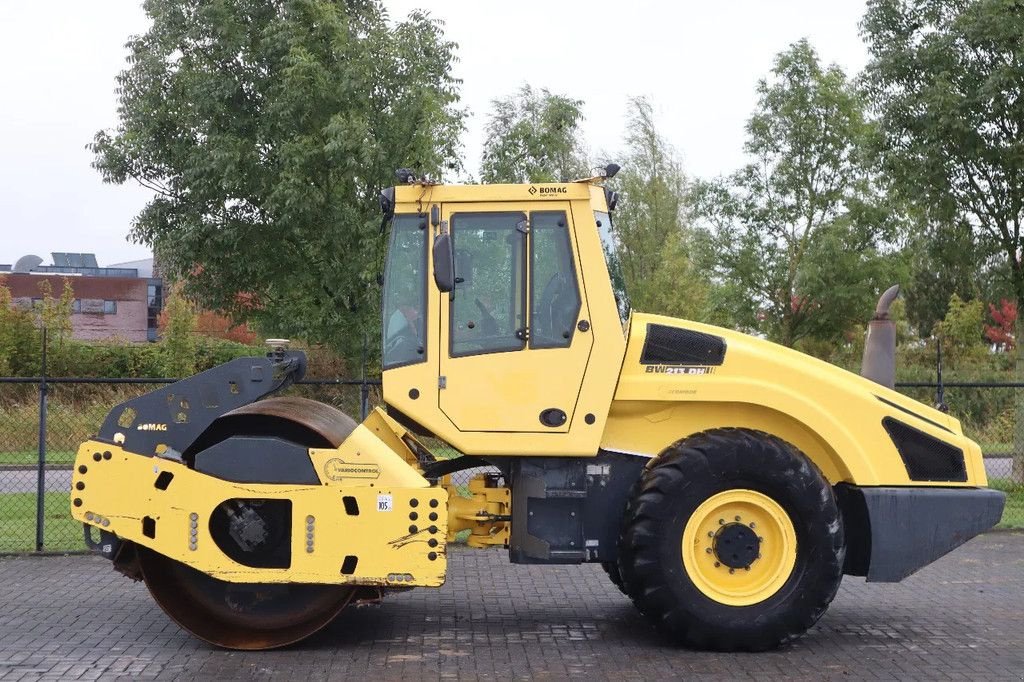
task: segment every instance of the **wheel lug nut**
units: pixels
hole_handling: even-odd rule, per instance
[[[753,522],[752,521],[749,525],[749,526],[751,529],[755,528],[755,523]]]
[[[724,525],[725,523],[724,519],[719,519],[718,521],[719,525]]]
[[[721,566],[720,562],[716,561],[714,565],[715,565],[716,568]]]
[[[729,572],[730,574],[734,574],[735,573],[735,569],[731,568],[730,567]]]
[[[736,522],[739,522],[741,519],[742,518],[738,515],[737,515],[734,517]]]
[[[707,548],[706,551],[707,554],[711,554],[712,553],[712,549],[711,548]]]
[[[746,571],[750,571],[751,569],[751,567],[749,565],[744,567]]]
[[[708,537],[714,538],[714,533],[709,531],[708,533]]]

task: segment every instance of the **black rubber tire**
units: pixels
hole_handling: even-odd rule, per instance
[[[643,615],[671,639],[691,648],[725,651],[761,651],[774,648],[803,634],[821,617],[836,594],[842,577],[845,548],[841,517],[830,485],[809,459],[788,443],[765,433],[738,429],[718,429],[697,434],[671,446],[647,468],[627,508],[619,541],[618,569],[625,589]],[[796,562],[788,580],[776,593],[761,602],[747,606],[730,606],[706,596],[689,578],[682,559],[681,545],[685,525],[697,507],[715,493],[737,488],[755,490],[775,500],[789,515],[797,536]]]
[[[620,574],[617,562],[610,561],[606,562],[602,562],[601,565],[611,581],[622,593],[628,595]]]
[[[627,590],[622,578],[617,560],[601,562],[601,565],[612,583],[626,596],[632,598]],[[627,495],[627,506],[622,509],[624,517],[628,508],[629,500],[632,500],[638,493],[642,480],[642,476],[643,470],[641,469],[641,474],[631,486]]]

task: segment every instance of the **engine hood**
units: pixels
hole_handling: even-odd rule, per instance
[[[915,485],[901,459],[888,426],[895,421],[935,441],[963,451],[967,473],[963,483],[984,484],[984,470],[979,447],[964,436],[957,419],[862,377],[805,354],[753,336],[705,324],[661,316],[637,313],[631,317],[624,361],[614,400],[613,413],[629,413],[629,404],[641,401],[658,405],[663,414],[654,419],[687,419],[688,412],[702,411],[719,426],[729,426],[731,418],[743,423],[754,408],[776,414],[779,422],[797,422],[825,448],[832,450],[838,463],[830,478],[856,481],[863,484]],[[614,427],[608,440],[615,440]]]

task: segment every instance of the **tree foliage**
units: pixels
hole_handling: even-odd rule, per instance
[[[629,122],[625,140],[626,148],[621,159],[622,169],[614,179],[614,185],[622,196],[611,230],[613,255],[611,260],[613,279],[624,291],[626,305],[641,311],[683,317],[699,317],[705,303],[706,279],[698,272],[690,255],[694,241],[687,211],[687,181],[677,154],[657,130],[650,101],[635,97],[629,101]]]
[[[487,134],[481,165],[482,181],[488,183],[558,182],[586,176],[588,167],[580,135],[579,126],[582,120],[582,101],[552,93],[546,89],[535,90],[528,85],[524,85],[513,95],[493,101],[486,128]]]
[[[74,291],[67,281],[62,281],[60,297],[54,297],[53,288],[49,280],[43,279],[39,281],[38,286],[41,296],[40,304],[36,311],[38,325],[47,330],[48,344],[55,342],[59,344],[70,338],[72,331],[71,315],[74,298]]]
[[[985,326],[985,337],[1000,350],[1011,350],[1015,348],[1015,328],[1017,316],[1017,307],[1015,302],[1004,298],[1000,302],[998,307],[990,303],[988,307],[990,316],[995,324]]]
[[[381,250],[377,193],[394,182],[393,169],[407,166],[436,178],[457,161],[457,138],[463,126],[456,81],[450,72],[456,46],[444,38],[440,23],[419,12],[391,26],[377,0],[148,0],[143,4],[152,26],[129,43],[128,68],[118,76],[119,123],[113,131],[100,131],[94,139],[95,165],[109,183],[137,182],[153,191],[153,198],[135,219],[131,237],[154,248],[166,275],[184,282],[184,292],[205,309],[223,311],[238,320],[254,322],[262,330],[326,343],[351,354],[359,352],[365,330],[377,324],[378,296],[376,284]]]
[[[934,325],[943,319],[953,294],[966,301],[982,295],[979,288],[979,264],[982,259],[978,245],[969,227],[956,223],[930,223],[923,220],[913,226],[905,248],[909,272],[905,290],[908,314],[921,339],[931,335]]]
[[[31,311],[14,306],[11,293],[5,282],[5,278],[0,275],[0,376],[21,376],[39,374],[38,355],[39,340]]]
[[[258,342],[258,336],[245,324],[233,324],[231,320],[218,313],[210,311],[198,311],[196,321],[196,333],[204,337],[222,339],[246,345],[252,345]]]
[[[986,244],[1002,249],[1009,260],[1017,301],[1024,301],[1024,272],[1021,261],[1021,222],[1024,205],[1024,139],[1021,134],[1024,123],[1024,19],[1019,2],[1011,0],[931,0],[910,3],[903,0],[873,0],[862,25],[872,58],[865,72],[865,83],[879,114],[883,162],[896,190],[932,218],[973,230]]]
[[[807,40],[801,40],[777,56],[770,77],[758,82],[758,105],[748,123],[745,150],[751,162],[726,179],[696,185],[695,206],[709,236],[712,258],[708,264],[719,280],[712,300],[735,325],[761,332],[788,346],[802,339],[836,339],[873,308],[873,298],[888,284],[891,266],[883,252],[896,234],[896,223],[877,193],[872,177],[863,163],[862,152],[869,127],[864,118],[865,103],[838,66],[823,68]]]
[[[182,294],[179,287],[174,287],[169,290],[165,307],[161,314],[160,324],[162,336],[163,367],[167,377],[184,377],[192,375],[196,369],[196,356],[197,340],[195,336],[197,317],[194,307]]]
[[[964,301],[957,295],[953,293],[944,319],[937,324],[936,333],[943,341],[943,352],[951,361],[955,362],[977,356],[984,352],[983,335],[984,304],[979,300]]]

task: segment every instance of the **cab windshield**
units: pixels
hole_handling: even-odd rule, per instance
[[[628,309],[628,299],[618,255],[618,244],[613,232],[611,215],[607,212],[595,211],[594,215],[600,238],[620,317],[624,322],[627,317]]]

